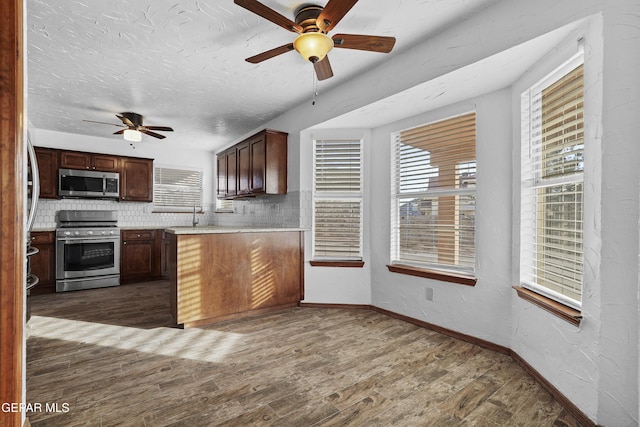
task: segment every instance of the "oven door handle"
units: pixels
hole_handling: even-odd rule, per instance
[[[98,236],[96,237],[84,237],[72,238],[74,237],[57,238],[57,242],[63,243],[67,243],[88,242],[108,242],[110,241],[117,242],[121,239],[116,236],[102,237]]]

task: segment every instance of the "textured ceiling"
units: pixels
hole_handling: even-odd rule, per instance
[[[294,51],[253,66],[243,59],[292,41],[295,35],[235,5],[232,0],[217,1],[173,0],[136,1],[112,0],[27,0],[28,82],[28,118],[36,128],[96,136],[108,136],[118,128],[81,121],[90,120],[119,123],[114,114],[129,111],[143,114],[147,125],[173,126],[175,132],[167,134],[166,143],[188,147],[212,150],[229,143],[311,97],[313,89],[313,68]],[[335,48],[330,54],[335,77],[318,83],[321,92],[352,78],[445,27],[466,17],[496,0],[416,0],[408,1],[360,0],[332,32],[390,35],[398,38],[394,51],[388,55]],[[290,0],[263,0],[264,4],[292,19],[294,10],[304,2]]]

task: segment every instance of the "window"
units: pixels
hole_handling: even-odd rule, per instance
[[[574,308],[580,309],[583,265],[583,174],[584,170],[583,61],[581,53],[522,95],[521,204],[520,280],[523,286]]]
[[[178,169],[167,167],[155,167],[154,172],[154,211],[159,212],[192,212],[195,205],[203,211],[203,196],[202,184],[203,182],[202,171],[187,169]]]
[[[313,258],[317,260],[362,260],[362,147],[361,140],[332,140],[314,140],[314,180],[313,203]]]
[[[233,213],[234,211],[233,200],[217,199],[216,200],[216,207],[215,211],[219,213],[225,212],[228,213]]]
[[[475,193],[476,171],[476,124],[475,112],[395,133],[394,135],[393,154],[394,161],[392,183],[392,222],[391,257],[392,263],[406,264],[438,270],[473,274],[475,266]]]

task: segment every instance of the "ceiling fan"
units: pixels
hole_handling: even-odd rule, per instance
[[[303,58],[313,63],[318,80],[323,80],[333,77],[333,72],[327,54],[333,47],[387,53],[391,51],[395,43],[395,37],[378,36],[354,34],[337,34],[331,37],[327,35],[358,1],[356,0],[329,0],[325,7],[309,4],[303,5],[296,9],[294,22],[256,0],[233,0],[236,4],[288,30],[300,34],[293,42],[264,52],[246,59],[246,61],[255,64],[295,49],[301,54]]]
[[[143,116],[139,114],[131,112],[125,112],[120,114],[116,114],[116,117],[121,120],[123,124],[118,124],[87,120],[82,120],[87,122],[111,125],[125,128],[113,133],[116,135],[124,134],[124,139],[128,141],[137,142],[141,141],[141,133],[160,139],[164,139],[165,136],[152,131],[173,131],[172,127],[160,126],[147,126],[143,125]]]

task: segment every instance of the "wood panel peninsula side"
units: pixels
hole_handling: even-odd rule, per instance
[[[177,324],[187,327],[193,327],[262,312],[296,306],[303,299],[304,281],[304,241],[303,230],[294,228],[178,227],[165,230],[170,237],[168,265],[170,286],[171,312]]]

